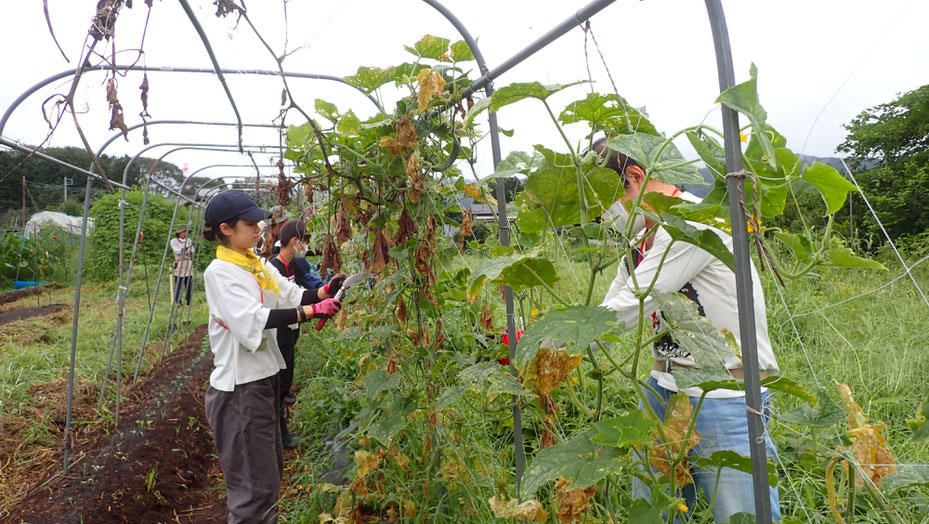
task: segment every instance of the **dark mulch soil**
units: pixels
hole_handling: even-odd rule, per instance
[[[51,314],[60,311],[67,309],[71,306],[65,304],[52,304],[44,306],[14,309],[0,313],[0,325],[15,321]]]
[[[125,392],[126,404],[122,410],[119,431],[102,437],[80,449],[72,449],[72,456],[81,458],[67,475],[60,475],[35,488],[15,507],[3,522],[54,523],[86,522],[115,523],[202,523],[225,521],[225,498],[220,470],[203,406],[206,382],[212,367],[212,353],[201,351],[206,329],[205,325],[198,328],[180,348],[167,357],[142,381]]]
[[[37,295],[52,290],[61,288],[60,284],[55,283],[48,286],[43,286],[26,288],[1,294],[0,295],[0,305],[2,305],[16,301],[26,297]]]

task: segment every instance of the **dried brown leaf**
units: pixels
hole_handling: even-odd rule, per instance
[[[375,273],[380,273],[387,265],[390,261],[389,250],[389,246],[384,234],[383,229],[379,227],[375,234],[375,240],[372,247],[371,271]]]
[[[407,318],[407,310],[405,302],[401,295],[398,299],[398,303],[396,311],[396,316],[398,320],[401,324],[406,324]]]
[[[473,213],[468,209],[464,214],[461,227],[459,233],[459,252],[463,254],[465,240],[472,235],[473,229]]]
[[[588,510],[588,504],[590,500],[596,492],[596,486],[590,486],[584,489],[568,489],[572,481],[566,480],[560,476],[556,483],[555,490],[557,495],[555,501],[557,508],[556,515],[562,524],[566,524],[581,519],[582,515]]]
[[[539,395],[544,397],[550,393],[576,368],[581,364],[583,358],[581,354],[569,355],[564,348],[554,349],[547,347],[541,347],[536,356],[529,364],[524,375],[526,378],[525,382],[527,386],[533,388]]]
[[[482,309],[481,316],[479,321],[479,325],[484,329],[493,333],[494,329],[493,324],[493,320],[488,301],[484,301],[482,305]]]
[[[338,245],[340,245],[352,237],[353,233],[344,198],[336,215],[336,219],[335,234]]]
[[[320,274],[325,275],[327,270],[331,269],[333,271],[337,273],[341,270],[342,262],[338,248],[331,233],[327,233],[326,239],[323,245],[320,268]]]
[[[395,239],[395,245],[403,245],[418,232],[418,227],[407,209],[404,208],[398,220],[398,230]]]

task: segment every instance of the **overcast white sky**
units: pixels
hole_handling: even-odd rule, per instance
[[[926,0],[783,0],[776,2],[724,1],[739,82],[746,79],[751,61],[758,65],[760,98],[769,113],[769,122],[785,135],[793,150],[819,156],[830,156],[846,134],[842,127],[860,111],[929,82],[929,39],[925,38],[929,4]],[[711,111],[710,122],[720,120],[714,103],[718,87],[713,45],[704,4],[697,0],[619,0],[592,19],[592,27],[619,90],[634,106],[645,106],[657,128],[667,133],[699,122]],[[290,49],[303,47],[285,61],[286,70],[346,76],[354,73],[359,65],[390,66],[413,58],[402,48],[427,33],[459,40],[451,24],[418,0],[288,0]],[[97,0],[48,0],[54,30],[72,63],[65,63],[48,33],[40,1],[2,1],[0,36],[4,48],[0,108],[5,110],[21,92],[47,76],[74,67]],[[446,0],[446,4],[477,38],[491,69],[588,3],[580,0]],[[217,80],[212,76],[151,72],[149,112],[155,118],[234,122],[232,111]],[[175,66],[211,67],[206,52],[177,1],[155,0],[144,48],[149,67]],[[245,24],[235,29],[235,18],[216,19],[211,0],[191,0],[223,67],[274,69],[274,63]],[[497,87],[518,81],[569,82],[587,78],[582,30],[576,29],[497,80]],[[503,151],[526,150],[538,142],[563,151],[564,146],[541,105],[530,100],[500,110],[500,127],[516,130],[512,138],[503,137]],[[281,90],[279,78],[231,76],[229,82],[245,122],[267,123],[277,115]],[[102,72],[85,75],[77,99],[86,112],[80,121],[95,149],[111,135]],[[318,97],[336,103],[342,111],[352,108],[363,119],[375,113],[373,105],[350,87],[321,80],[292,80],[296,100],[308,109]],[[60,81],[36,93],[18,108],[3,135],[34,144],[46,135],[40,105],[52,93],[66,91],[67,81]],[[199,142],[235,144],[235,128],[161,126],[150,128],[152,142]],[[252,0],[250,14],[278,54],[284,50],[284,24],[280,1]],[[148,8],[138,0],[133,10],[123,10],[117,24],[116,49],[137,49]],[[213,163],[248,164],[247,158],[232,154],[178,152],[167,159],[194,169]],[[120,98],[129,124],[138,123],[140,72],[120,79]],[[132,154],[143,146],[140,129],[107,149],[109,154]],[[597,91],[612,91],[604,69],[590,41],[590,63]],[[551,103],[558,109],[587,94],[588,86],[576,86],[554,96]],[[80,145],[72,124],[66,121],[51,141],[52,146]],[[277,144],[274,130],[246,130],[245,144]],[[491,171],[489,148],[480,148],[478,170],[482,177]],[[208,170],[205,175],[248,174],[245,169],[228,168]],[[120,62],[134,61],[135,53],[124,52]],[[678,144],[689,155],[687,144]]]

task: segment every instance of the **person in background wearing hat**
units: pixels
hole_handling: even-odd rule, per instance
[[[302,284],[305,277],[304,270],[295,263],[297,258],[302,258],[306,253],[309,240],[306,230],[306,224],[302,221],[288,221],[280,230],[280,252],[266,262],[273,270],[291,282],[305,288]],[[284,448],[291,449],[296,447],[287,425],[287,406],[296,403],[290,392],[293,383],[295,364],[295,347],[299,334],[299,325],[295,323],[277,330],[277,343],[286,365],[279,373],[279,406],[281,434]],[[309,288],[311,293],[317,293],[321,300],[336,295],[346,277],[343,273],[334,277],[326,285]]]
[[[191,239],[188,236],[188,227],[185,224],[175,231],[175,236],[170,242],[170,246],[173,251],[175,257],[173,275],[175,280],[174,293],[174,303],[183,304],[189,306],[191,302],[192,284],[192,274],[193,266],[192,257],[194,250]],[[182,299],[182,290],[184,294]]]
[[[228,523],[272,523],[277,521],[277,504],[283,470],[283,453],[278,410],[278,372],[286,366],[276,341],[276,329],[315,318],[330,318],[339,311],[341,303],[333,298],[321,299],[320,293],[300,288],[264,265],[252,251],[259,239],[258,221],[267,218],[268,213],[258,207],[250,197],[238,191],[225,191],[212,198],[204,213],[205,239],[216,243],[216,257],[204,272],[204,284],[210,317],[208,331],[214,365],[205,399],[205,408],[226,482]]]
[[[271,208],[271,215],[269,219],[264,221],[261,230],[261,235],[258,243],[255,248],[255,252],[263,259],[269,259],[273,256],[277,255],[280,249],[279,241],[281,228],[287,223],[291,216],[289,212],[282,206],[275,206]]]

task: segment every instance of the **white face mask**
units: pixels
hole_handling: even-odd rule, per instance
[[[620,233],[624,233],[629,219],[629,214],[622,199],[620,199],[604,212],[602,216],[605,223],[614,230]],[[632,233],[634,234],[646,227],[645,216],[639,213],[635,218]]]
[[[295,248],[295,255],[301,257],[305,257],[308,251],[308,246],[298,243]]]

